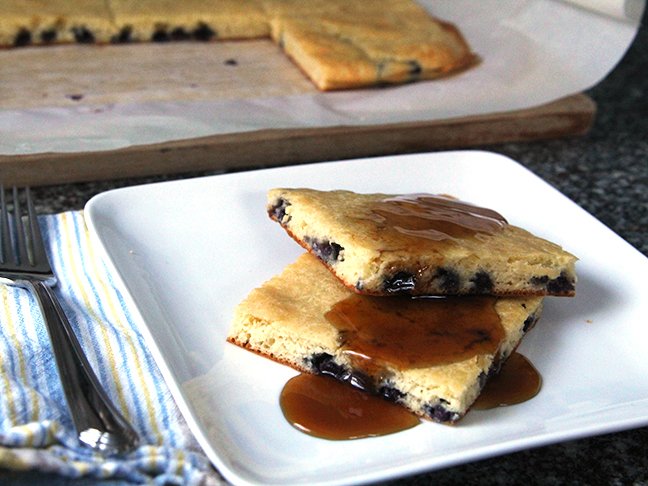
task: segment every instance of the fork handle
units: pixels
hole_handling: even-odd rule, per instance
[[[79,439],[85,445],[106,454],[126,452],[136,447],[139,441],[137,433],[111,402],[100,384],[83,351],[60,304],[51,288],[45,282],[27,282],[36,297],[44,318],[49,334],[63,389]]]

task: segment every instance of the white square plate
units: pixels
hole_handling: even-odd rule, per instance
[[[178,404],[210,460],[229,481],[238,484],[335,484],[384,480],[559,441],[648,424],[647,293],[648,260],[593,217],[512,159],[486,152],[458,151],[304,165],[153,184],[109,191],[91,199],[86,208],[87,222],[124,289],[152,352]],[[285,421],[277,403],[282,386],[295,371],[224,342],[234,308],[250,290],[276,274],[303,251],[265,214],[265,191],[278,186],[394,193],[448,193],[501,212],[510,222],[556,242],[579,257],[577,297],[547,299],[543,317],[519,348],[537,367],[545,380],[540,395],[527,403],[489,411],[472,411],[455,428],[429,423],[389,436],[349,441],[326,441],[298,432]]]

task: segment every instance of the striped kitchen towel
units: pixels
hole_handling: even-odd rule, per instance
[[[142,438],[141,446],[131,453],[106,459],[79,445],[62,391],[47,332],[35,300],[26,290],[0,285],[0,484],[4,473],[16,477],[16,471],[34,472],[60,475],[64,477],[106,479],[126,483],[175,484],[217,484],[224,481],[213,469],[188,429],[118,289],[94,248],[86,228],[82,211],[43,216],[39,219],[53,269],[60,282],[55,290],[93,369],[114,403],[131,422]]]

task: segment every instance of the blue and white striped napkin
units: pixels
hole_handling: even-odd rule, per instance
[[[47,333],[36,302],[26,290],[0,285],[0,483],[3,469],[15,478],[15,471],[27,471],[60,475],[64,477],[107,479],[128,483],[172,484],[215,484],[222,482],[188,429],[121,296],[92,244],[81,211],[39,217],[53,269],[60,281],[55,290],[93,369],[114,403],[131,422],[142,438],[141,446],[131,453],[106,459],[78,444],[62,390]]]

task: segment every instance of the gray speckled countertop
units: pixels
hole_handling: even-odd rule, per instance
[[[606,79],[588,92],[598,105],[596,122],[590,133],[583,137],[521,144],[515,143],[484,147],[476,147],[504,154],[518,161],[547,181],[599,219],[648,257],[648,29],[644,26],[622,61]],[[398,484],[412,485],[429,484],[621,484],[648,485],[648,427],[582,439],[521,452],[399,480]],[[51,212],[81,208],[91,196],[111,188],[168,179],[153,178],[67,185],[37,188],[35,192],[41,210]]]

